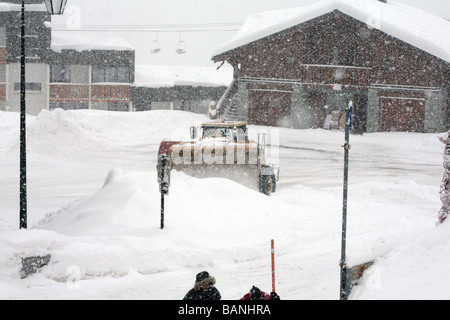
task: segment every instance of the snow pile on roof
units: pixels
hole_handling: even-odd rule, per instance
[[[212,57],[226,52],[307,21],[336,10],[353,17],[371,27],[382,31],[417,47],[450,63],[450,22],[424,11],[390,0],[386,4],[376,0],[323,0],[305,7],[267,12],[250,15],[233,39],[213,51]]]
[[[180,85],[205,86],[228,86],[231,82],[233,78],[233,72],[232,68],[224,66],[218,70],[214,67],[205,67],[195,66],[191,67],[185,66],[146,65],[137,65],[135,75],[135,85],[147,87],[156,87]]]
[[[21,10],[21,6],[20,4],[6,3],[0,3],[0,12],[19,11]],[[40,4],[26,4],[25,6],[25,10],[28,11],[47,11],[46,7],[43,2]]]
[[[11,11],[12,7],[11,9],[12,4],[6,3],[0,3],[0,12]]]
[[[60,52],[63,50],[70,49],[79,51],[88,50],[134,50],[131,44],[125,40],[121,38],[109,38],[75,35],[71,33],[67,33],[59,32],[52,31],[52,39],[51,48],[53,51]]]

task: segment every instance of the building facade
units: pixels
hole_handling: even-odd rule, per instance
[[[150,87],[138,86],[132,87],[131,98],[135,111],[143,111],[155,109],[162,110],[180,110],[203,114],[208,114],[211,103],[217,102],[226,90],[226,86],[211,86],[177,85],[167,87]]]
[[[132,110],[131,87],[134,81],[135,59],[135,50],[63,50],[56,52],[51,49],[51,29],[46,25],[46,21],[50,21],[50,17],[43,4],[41,8],[37,6],[30,10],[26,7],[25,16],[25,46],[26,66],[25,70],[26,106],[28,114],[36,115],[43,109],[51,110],[55,108],[72,109],[89,109],[118,110],[127,111]],[[0,9],[0,110],[19,111],[20,105],[20,31],[19,6],[12,4],[4,4]]]
[[[227,87],[222,86],[192,85],[177,85],[161,87],[135,86],[135,50],[123,44],[109,50],[95,42],[91,49],[89,44],[80,42],[78,48],[69,37],[70,45],[65,45],[63,40],[52,46],[52,31],[46,22],[51,20],[41,0],[34,0],[35,4],[26,6],[25,16],[26,84],[26,110],[28,114],[37,115],[41,110],[66,109],[95,109],[117,111],[143,111],[157,109],[182,110],[207,114],[211,101],[218,101]],[[0,2],[0,111],[20,111],[20,33],[20,0],[9,0],[5,2]]]
[[[330,116],[337,113],[341,116],[349,101],[353,101],[353,130],[360,133],[382,131],[437,132],[449,130],[450,86],[450,62],[436,56],[390,34],[377,29],[339,10],[333,10],[273,33],[269,32],[258,39],[241,43],[233,48],[220,51],[211,58],[216,62],[226,61],[234,67],[234,81],[220,107],[223,113],[230,118],[238,118],[254,124],[300,128],[323,128]]]
[[[128,50],[89,50],[80,52],[75,50],[62,50],[61,53],[50,52],[48,56],[49,66],[49,109],[61,108],[66,109],[94,109],[118,111],[133,111],[133,104],[131,98],[131,91],[134,81],[134,51]]]

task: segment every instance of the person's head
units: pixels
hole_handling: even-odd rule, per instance
[[[206,271],[202,271],[196,275],[196,279],[194,287],[195,290],[203,290],[205,291],[209,289],[209,286],[214,285],[216,281],[215,282],[215,278],[210,276],[210,274]]]
[[[250,299],[253,300],[262,300],[262,295],[260,289],[254,286],[253,285],[249,292],[250,296]]]

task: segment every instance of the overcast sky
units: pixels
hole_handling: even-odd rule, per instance
[[[64,16],[52,18],[52,24],[72,29],[71,34],[81,33],[98,37],[118,37],[126,39],[136,50],[136,64],[144,64],[191,66],[215,66],[211,59],[211,52],[217,47],[231,39],[239,27],[249,14],[274,10],[293,8],[318,1],[317,0],[167,0],[68,0]],[[419,8],[450,20],[450,0],[395,0]],[[186,54],[177,54],[176,50],[181,40],[185,43]],[[156,54],[150,53],[155,40],[159,41],[161,51]],[[93,26],[101,26],[102,32],[94,31],[99,28]]]

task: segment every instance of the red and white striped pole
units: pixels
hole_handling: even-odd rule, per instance
[[[275,267],[274,250],[274,241],[272,238],[271,243],[271,256],[272,274],[272,292],[275,292]]]

